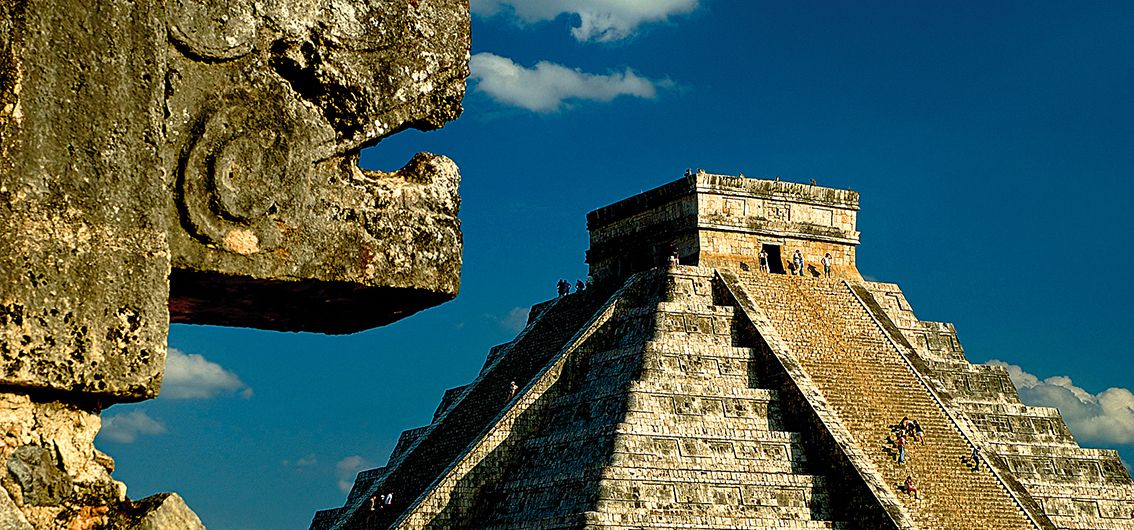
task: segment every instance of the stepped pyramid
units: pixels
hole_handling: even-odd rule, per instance
[[[588,214],[592,288],[533,306],[527,326],[512,342],[492,348],[481,372],[471,384],[446,391],[430,425],[404,432],[386,466],[359,474],[344,506],[316,513],[311,529],[678,529],[1134,529],[1134,484],[1115,451],[1079,448],[1056,409],[1023,406],[1004,368],[968,363],[951,324],[918,321],[897,285],[863,280],[855,266],[857,192],[799,184],[699,173]],[[908,445],[906,462],[899,465],[890,427],[905,416],[918,420],[927,433],[922,443]],[[788,274],[793,250],[800,248],[808,261],[802,276]],[[833,256],[832,276],[824,276],[819,260],[827,252]],[[917,499],[900,488],[908,474],[916,479]],[[756,263],[761,248],[771,256],[768,273]],[[389,507],[374,499],[393,494]]]

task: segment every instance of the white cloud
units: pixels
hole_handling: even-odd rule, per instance
[[[640,76],[628,68],[622,72],[612,72],[608,74],[592,74],[547,61],[541,61],[532,68],[526,68],[517,64],[510,59],[490,53],[483,52],[472,56],[470,63],[472,79],[476,81],[476,90],[484,93],[500,103],[538,112],[548,113],[560,110],[570,101],[595,101],[608,102],[620,96],[629,96],[647,99],[656,98],[658,88],[673,85],[668,81],[654,81]]]
[[[358,472],[372,467],[371,463],[363,457],[358,455],[352,455],[344,458],[336,463],[336,477],[338,480],[338,487],[344,493],[349,492],[353,485],[354,479]]]
[[[502,318],[497,319],[501,327],[506,330],[513,333],[518,333],[526,326],[530,309],[527,307],[514,307]]]
[[[175,399],[208,399],[220,394],[238,392],[246,399],[252,397],[252,389],[243,383],[236,374],[209,360],[198,354],[187,354],[175,348],[169,348],[167,357],[165,374],[160,397]]]
[[[1018,366],[994,359],[986,364],[1004,366],[1018,389],[1022,401],[1029,405],[1054,407],[1058,409],[1074,435],[1081,440],[1099,444],[1114,444],[1121,445],[1134,444],[1134,394],[1127,388],[1113,387],[1096,394],[1074,385],[1070,377],[1054,376],[1042,380]]]
[[[167,432],[166,428],[162,422],[152,418],[141,410],[103,416],[102,427],[98,437],[120,443],[133,443],[141,435],[152,435],[163,434]]]
[[[663,22],[672,16],[691,13],[699,7],[699,0],[471,0],[471,8],[474,14],[489,17],[504,13],[510,14],[519,22],[527,25],[553,20],[564,14],[577,17],[577,24],[572,27],[571,34],[579,41],[607,42],[620,40],[632,36],[641,24]]]

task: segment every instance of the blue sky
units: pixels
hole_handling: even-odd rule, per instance
[[[363,153],[363,166],[378,169],[400,168],[417,150],[447,154],[461,166],[465,245],[462,290],[457,300],[384,328],[338,337],[200,326],[172,326],[170,379],[158,400],[110,408],[98,446],[120,462],[116,477],[126,482],[134,499],[159,491],[179,491],[212,530],[306,528],[314,511],[341,505],[355,471],[384,463],[401,430],[426,424],[445,389],[471,381],[490,347],[513,337],[528,306],[553,296],[556,279],[585,277],[585,212],[676,179],[686,167],[855,189],[861,193],[859,269],[870,278],[899,283],[921,319],[955,322],[971,362],[998,360],[1011,364],[1029,402],[1060,406],[1083,445],[1118,448],[1134,462],[1134,395],[1130,395],[1134,328],[1130,323],[1134,157],[1134,2],[769,2],[710,0],[549,0],[473,0],[473,71],[463,117],[439,131],[402,133]]]

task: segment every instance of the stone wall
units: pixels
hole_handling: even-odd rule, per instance
[[[825,254],[830,253],[832,258],[831,277],[838,279],[862,279],[855,265],[855,247],[842,244],[772,236],[755,236],[738,232],[703,230],[699,232],[700,266],[734,268],[744,271],[755,271],[759,269],[758,253],[764,244],[780,247],[779,269],[790,274],[793,270],[792,254],[798,249],[805,258],[804,275],[813,278],[821,277],[824,271],[821,261]],[[776,270],[775,265],[771,265],[772,270]]]
[[[587,216],[592,247],[587,251],[587,261],[590,265],[590,275],[598,282],[611,281],[616,282],[634,272],[666,264],[671,254],[676,251],[685,263],[696,263],[700,243],[696,235],[697,217],[697,201],[693,195],[685,194],[686,181],[678,181],[643,194],[638,200],[614,212],[593,212]]]
[[[626,274],[665,264],[672,252],[677,251],[682,264],[709,266],[720,265],[754,269],[758,267],[758,255],[763,245],[779,246],[781,270],[790,270],[792,253],[800,248],[807,263],[805,274],[818,277],[823,272],[820,261],[827,252],[832,255],[832,276],[861,279],[855,266],[854,249],[859,240],[856,224],[858,197],[856,192],[788,182],[698,173],[587,214],[592,246],[587,254],[592,276],[599,280],[624,278]]]

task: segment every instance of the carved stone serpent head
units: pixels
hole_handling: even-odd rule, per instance
[[[434,129],[459,116],[469,60],[469,12],[466,0],[137,0],[129,3],[25,1],[0,5],[0,135],[0,357],[0,384],[93,395],[109,401],[145,399],[159,390],[169,321],[343,334],[382,325],[452,298],[458,292],[461,248],[457,167],[447,157],[420,152],[401,169],[385,172],[359,169],[359,150],[407,128]]]

